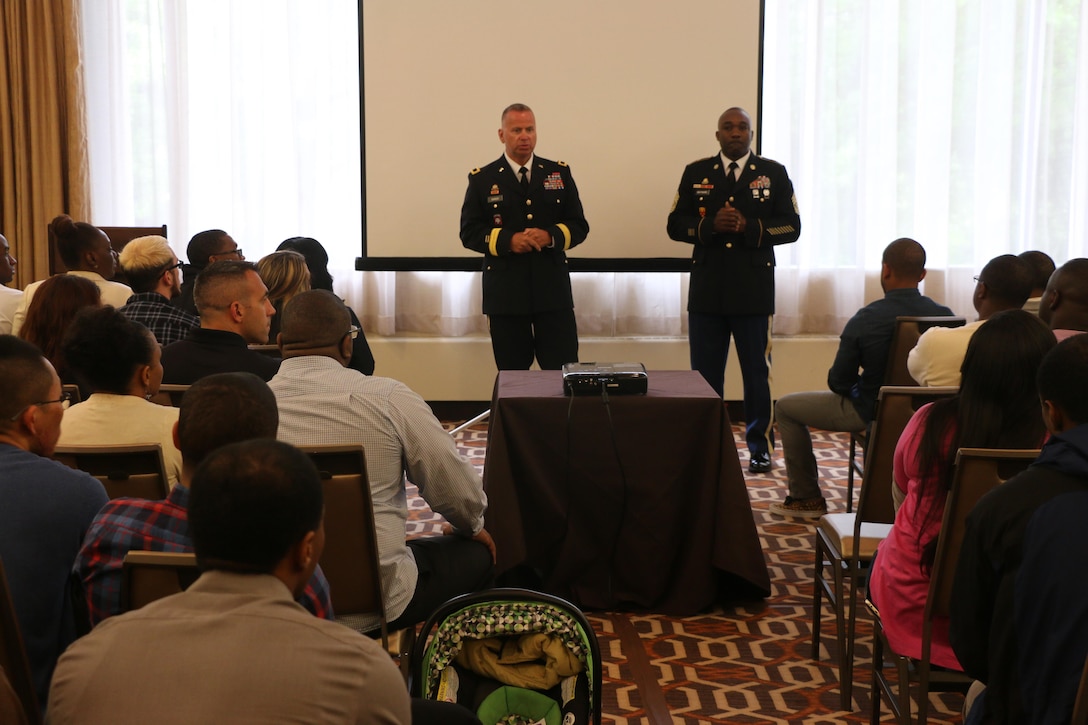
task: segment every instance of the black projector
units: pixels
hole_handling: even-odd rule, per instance
[[[640,363],[621,362],[617,363],[605,363],[587,362],[565,364],[562,369],[564,393],[568,395],[588,395],[599,394],[603,391],[615,395],[629,395],[646,394],[648,387],[648,376],[644,365]]]

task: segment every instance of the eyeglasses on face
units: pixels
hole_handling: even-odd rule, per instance
[[[357,339],[360,331],[359,327],[353,325],[349,329],[347,333],[345,333],[346,336],[350,336],[351,339]]]
[[[32,407],[38,407],[57,403],[61,404],[63,410],[67,410],[71,403],[72,397],[72,393],[68,392],[63,392],[60,398],[53,400],[35,402],[28,405],[18,411],[15,415],[8,419],[11,422],[15,422],[27,410]]]
[[[163,273],[171,271],[182,267],[184,263],[180,261],[176,261],[176,262],[168,266],[163,269]]]
[[[212,256],[220,257],[235,254],[239,260],[244,260],[243,249],[237,246],[236,249],[226,250],[219,252]]]

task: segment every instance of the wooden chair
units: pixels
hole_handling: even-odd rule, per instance
[[[0,665],[22,708],[26,721],[34,725],[40,724],[42,720],[32,675],[20,629],[4,571],[2,561],[0,561]]]
[[[967,691],[974,679],[962,672],[932,668],[929,662],[933,619],[949,617],[953,581],[965,530],[966,517],[981,497],[1004,481],[1027,468],[1038,456],[1039,450],[1004,450],[963,448],[958,451],[951,489],[947,496],[923,619],[921,659],[912,659],[892,651],[884,632],[877,607],[870,601],[865,602],[874,617],[872,673],[872,704],[871,721],[874,725],[880,721],[881,694],[885,697],[898,722],[904,725],[911,722],[911,683],[917,683],[918,716],[916,721],[921,725],[927,722],[930,691]],[[885,674],[885,655],[894,662],[897,675],[893,683]]]
[[[888,356],[882,386],[917,386],[917,382],[911,377],[907,368],[907,357],[916,344],[921,334],[932,327],[960,327],[966,324],[966,318],[955,316],[898,316],[896,321]],[[868,439],[869,430],[851,432],[848,477],[847,513],[852,511],[855,476],[859,477],[863,476],[863,466],[858,457],[859,450],[864,455]]]
[[[383,646],[388,646],[388,635],[382,588],[374,512],[366,469],[365,456],[362,445],[335,445],[331,446],[299,446],[313,460],[322,478],[325,500],[325,547],[319,563],[329,582],[333,607],[338,621],[358,630],[360,620],[378,617]]]
[[[123,612],[134,610],[161,598],[184,591],[199,577],[195,554],[191,553],[147,551],[129,551],[125,556],[122,567],[121,603]]]
[[[62,384],[62,392],[70,394],[70,404],[73,405],[82,401],[82,394],[77,384]]]
[[[185,393],[190,386],[186,384],[166,384],[164,383],[159,385],[159,390],[157,394],[151,398],[151,402],[168,407],[180,407],[181,401]]]
[[[866,576],[876,547],[890,532],[895,517],[891,491],[893,455],[901,433],[917,409],[929,402],[956,394],[959,388],[930,388],[887,386],[881,388],[868,452],[865,457],[865,466],[857,512],[827,514],[820,519],[815,540],[815,563],[813,593],[812,657],[819,660],[822,622],[822,596],[826,596],[834,611],[838,646],[841,710],[851,710],[855,630],[858,592],[862,579]],[[831,575],[830,581],[825,575],[825,566]],[[843,591],[848,580],[849,590]]]
[[[129,497],[156,500],[165,498],[169,492],[168,480],[161,448],[158,443],[137,445],[57,446],[53,458],[71,467],[89,473],[101,482],[110,498]]]
[[[165,224],[157,227],[136,227],[98,226],[109,238],[113,249],[119,254],[123,248],[129,241],[142,236],[156,235],[167,237],[167,227]],[[52,275],[69,271],[60,255],[56,239],[50,226],[48,232],[49,264],[49,273]],[[122,271],[119,268],[114,280],[122,283],[126,282]]]

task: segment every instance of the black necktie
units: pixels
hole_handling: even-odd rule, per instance
[[[527,167],[523,166],[519,169],[521,188],[526,192],[528,192],[529,186],[528,176],[528,172]]]
[[[728,167],[727,174],[727,178],[730,185],[734,184],[736,181],[736,170],[738,169],[738,165],[735,161],[731,161]]]

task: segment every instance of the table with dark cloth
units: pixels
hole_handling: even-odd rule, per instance
[[[647,395],[610,395],[607,407],[601,395],[564,396],[560,371],[503,371],[498,374],[492,404],[484,480],[489,502],[485,523],[497,546],[500,583],[525,583],[530,576],[548,592],[567,598],[583,608],[644,610],[683,616],[696,613],[716,602],[768,597],[769,579],[725,405],[696,371],[649,371]]]

